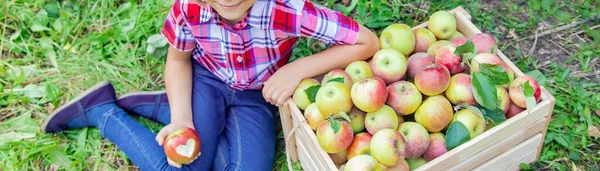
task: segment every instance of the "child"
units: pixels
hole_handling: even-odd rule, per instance
[[[115,91],[108,81],[98,83],[52,113],[43,125],[44,132],[59,132],[63,130],[85,127],[97,127],[103,136],[111,141],[124,151],[131,161],[143,170],[272,170],[275,150],[274,112],[277,105],[282,105],[291,95],[302,79],[316,76],[337,68],[343,68],[353,61],[365,60],[373,55],[379,48],[378,40],[375,34],[349,17],[304,0],[206,0],[202,1],[176,0],[165,22],[162,33],[170,43],[165,70],[166,91],[134,93],[115,98]],[[201,154],[190,164],[181,166],[167,158],[162,147],[165,136],[182,127],[189,127],[196,130],[201,140]],[[287,63],[299,37],[314,38],[334,46],[322,52]],[[143,116],[167,125],[157,134],[153,133],[130,117],[126,112]]]

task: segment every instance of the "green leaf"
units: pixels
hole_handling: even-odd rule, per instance
[[[50,160],[50,162],[55,163],[57,163],[66,168],[70,168],[70,166],[72,162],[68,157],[65,152],[57,149],[55,149],[49,152],[48,153]]]
[[[1,146],[8,142],[19,141],[29,138],[33,138],[37,135],[34,133],[19,132],[13,131],[11,131],[6,133],[0,134],[0,146]]]
[[[564,136],[559,135],[559,136],[554,137],[554,140],[565,148],[569,148],[569,142],[568,144],[567,140],[565,140]]]
[[[472,91],[475,98],[478,103],[483,106],[491,110],[493,110],[498,107],[497,106],[497,92],[495,84],[487,77],[480,73],[474,72],[471,75],[472,87]]]
[[[541,73],[541,71],[536,69],[537,70],[533,70],[526,73],[526,75],[528,75],[535,79],[541,87],[542,86],[546,86],[547,79],[546,76]]]
[[[470,135],[468,131],[468,130],[464,124],[458,121],[454,121],[456,122],[451,123],[446,133],[445,140],[446,138],[446,147],[448,151],[449,151],[470,140]]]
[[[478,109],[482,112],[486,119],[487,120],[485,121],[490,120],[495,124],[499,124],[505,121],[506,119],[506,115],[505,117],[504,111],[497,107],[493,110],[491,110],[487,108],[479,106],[478,105]]]
[[[525,163],[522,163],[519,165],[521,169],[526,170],[531,170],[531,166],[529,164]]]
[[[337,77],[333,78],[327,81],[327,83],[332,82],[339,82],[343,84],[344,84],[344,78],[342,77]]]
[[[493,64],[480,64],[480,72],[485,76],[489,78],[494,84],[498,85],[502,85],[506,84],[510,82],[509,77],[506,71],[501,66]]]
[[[316,95],[321,86],[322,85],[316,85],[312,86],[304,90],[304,91],[306,94],[310,102],[310,103],[314,103],[315,101]]]
[[[146,43],[156,48],[167,46],[168,42],[164,36],[160,34],[156,34],[149,36],[146,42]]]
[[[474,54],[478,51],[477,50],[475,46],[471,40],[466,40],[468,41],[464,44],[456,48],[456,51],[455,49],[454,54],[459,56],[463,56],[463,54],[470,53]]]
[[[33,32],[39,32],[46,31],[50,31],[51,29],[49,28],[36,23],[37,24],[33,24],[30,28]]]
[[[329,117],[328,121],[330,122],[331,127],[334,131],[334,133],[338,133],[341,129],[341,125],[340,121],[332,117]]]
[[[472,106],[467,106],[466,108],[471,111],[477,114],[481,119],[485,120],[484,115],[481,110],[476,107]]]
[[[528,80],[526,83],[525,81],[523,88],[524,88],[523,93],[524,94],[526,103],[527,109],[529,112],[535,107],[536,101],[534,97],[533,96],[534,92],[533,88],[530,84]]]
[[[60,16],[60,12],[59,5],[57,2],[52,2],[44,5],[43,8],[47,13],[48,16],[52,18],[58,18]]]
[[[350,123],[351,123],[351,119],[350,118],[344,111],[340,111],[339,113],[335,115],[336,118],[340,118],[344,119]]]

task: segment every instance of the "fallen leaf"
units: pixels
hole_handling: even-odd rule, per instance
[[[588,135],[592,137],[600,138],[600,131],[597,127],[593,126],[589,126],[588,129]]]
[[[595,111],[596,115],[600,117],[600,110],[597,110]]]

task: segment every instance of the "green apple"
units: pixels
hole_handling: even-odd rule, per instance
[[[385,49],[392,48],[400,52],[405,56],[409,56],[413,51],[415,47],[415,36],[411,27],[405,24],[401,24],[395,23],[397,24],[392,24],[387,26],[382,32],[380,36],[380,43],[381,49]]]
[[[295,90],[294,94],[292,95],[292,99],[299,109],[304,110],[310,103],[310,102],[307,95],[304,91],[308,88],[317,85],[319,85],[319,83],[316,79],[312,78],[304,78],[299,84]]]
[[[415,170],[421,166],[426,164],[428,162],[421,156],[414,158],[407,158],[406,160],[409,166],[411,171],[414,170]]]
[[[376,159],[371,156],[367,155],[360,155],[355,157],[354,157],[349,160],[348,161],[344,167],[344,171],[379,171],[383,170],[381,165]]]
[[[347,66],[344,71],[350,76],[353,82],[353,83],[365,78],[369,78],[374,77],[373,73],[372,73],[370,65],[365,61],[354,61]]]
[[[304,116],[306,119],[309,125],[313,131],[316,131],[317,128],[322,121],[325,121],[326,117],[327,116],[322,115],[318,108],[317,107],[316,103],[312,103],[306,107],[306,110],[304,110]]]
[[[484,118],[483,118],[476,114],[472,111],[468,109],[462,109],[455,113],[452,123],[453,122],[458,121],[464,124],[469,132],[471,139],[472,139],[484,132],[486,129],[486,124]]]
[[[429,18],[428,23],[428,29],[437,37],[435,38],[442,39],[442,40],[449,39],[456,32],[457,26],[456,20],[454,16],[448,11],[442,10],[434,12]]]
[[[391,107],[385,105],[376,111],[367,113],[365,120],[365,126],[368,132],[372,134],[373,135],[377,132],[383,129],[388,128],[393,129],[397,129],[399,122],[398,116]]]
[[[349,114],[349,117],[351,121],[351,125],[355,134],[361,132],[365,129],[365,121],[366,113],[362,111],[355,107],[353,107]]]
[[[455,38],[462,37],[466,38],[466,36],[465,36],[460,32],[458,30],[447,40],[451,40]]]
[[[403,160],[405,157],[405,140],[403,136],[399,132],[394,129],[387,128],[381,130],[374,134],[370,144],[371,155],[380,163],[386,166],[394,166],[399,160]]]
[[[462,73],[458,73],[458,74],[452,76],[451,79],[450,83],[448,87],[445,92],[445,94],[447,98],[453,105],[464,104],[468,104],[474,106],[478,104],[473,94],[470,75]]]
[[[321,82],[321,84],[325,84],[326,83],[332,79],[337,78],[343,78],[344,85],[350,89],[352,86],[353,82],[351,78],[344,70],[340,69],[335,69],[325,74]]]
[[[315,98],[315,102],[322,115],[326,116],[335,115],[342,111],[346,113],[350,111],[353,106],[352,100],[350,96],[350,90],[345,84],[338,82],[328,82],[323,85],[318,91]]]
[[[424,127],[430,132],[438,132],[445,128],[452,121],[453,117],[453,109],[451,104],[445,97],[440,95],[435,95],[437,96],[432,96],[426,99],[417,110],[414,115],[416,122],[420,124]]]
[[[379,77],[384,81],[386,85],[399,80],[405,76],[407,69],[407,60],[405,56],[397,50],[391,49],[381,49],[375,53],[373,57],[370,61],[370,66],[373,73],[375,77]]]

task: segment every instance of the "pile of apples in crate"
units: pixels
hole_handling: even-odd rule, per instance
[[[476,137],[492,127],[535,105],[540,99],[540,88],[536,81],[530,76],[515,77],[513,71],[494,52],[498,43],[491,35],[480,33],[467,37],[458,31],[455,18],[450,12],[441,10],[434,13],[429,17],[428,28],[413,29],[405,24],[393,24],[384,29],[379,37],[381,49],[371,58],[366,61],[356,61],[349,64],[346,68],[333,70],[326,74],[320,82],[313,78],[304,79],[297,88],[293,96],[294,103],[301,109],[309,125],[315,132],[319,144],[341,170],[413,170],[460,145]]]

